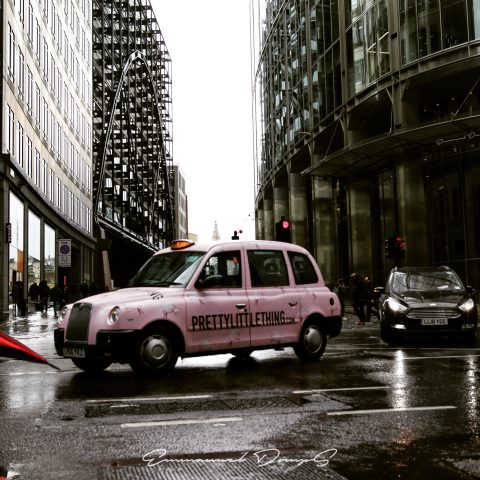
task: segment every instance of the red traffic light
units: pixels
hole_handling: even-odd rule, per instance
[[[290,227],[290,222],[288,220],[284,219],[281,223],[281,227],[284,229],[289,229]]]

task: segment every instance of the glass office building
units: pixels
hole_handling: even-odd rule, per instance
[[[100,240],[99,245],[105,247],[104,236],[109,249],[98,254],[97,274],[110,289],[110,276],[116,286],[124,286],[151,254],[167,245],[174,235],[172,156],[172,103],[171,58],[149,0],[110,1],[93,0],[93,157],[94,161],[93,190],[93,209],[96,229],[95,234]],[[125,254],[128,250],[129,261],[125,263]]]
[[[275,224],[282,215],[291,219],[293,241],[313,251],[329,283],[354,271],[372,275],[377,284],[383,282],[387,273],[395,264],[416,265],[448,265],[457,270],[466,283],[480,287],[480,229],[477,214],[480,188],[480,0],[317,0],[251,1],[252,27],[256,173],[256,231],[259,238],[274,238]],[[405,257],[393,261],[385,256],[385,240],[398,235],[405,241]]]

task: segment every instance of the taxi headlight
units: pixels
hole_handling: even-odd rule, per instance
[[[107,319],[107,323],[110,325],[113,325],[119,320],[120,316],[120,307],[117,306],[113,308],[112,309],[109,314]]]
[[[387,300],[387,304],[391,311],[397,313],[401,313],[406,311],[407,307],[399,302],[391,298]]]
[[[470,311],[474,308],[475,304],[473,300],[471,299],[469,299],[458,307],[464,312],[468,312]]]
[[[68,312],[68,308],[69,307],[65,306],[64,307],[63,306],[59,312],[58,317],[58,324],[60,324],[65,320],[67,312]]]

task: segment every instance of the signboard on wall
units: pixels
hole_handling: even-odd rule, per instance
[[[71,267],[71,239],[59,239],[59,250],[58,267]]]

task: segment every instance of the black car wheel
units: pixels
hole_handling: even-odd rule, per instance
[[[316,321],[308,321],[303,327],[300,336],[299,342],[293,347],[296,354],[302,361],[313,361],[319,359],[324,353],[327,343],[327,335],[320,327]]]
[[[143,375],[160,375],[171,371],[174,367],[178,359],[178,342],[175,333],[166,327],[156,327],[155,329],[151,329],[141,333],[135,345],[131,360],[130,365],[134,372]]]

